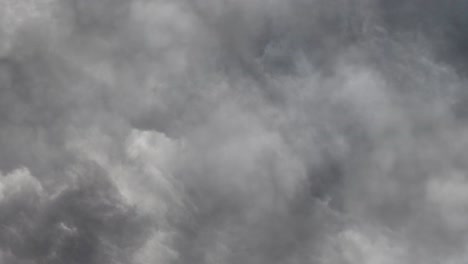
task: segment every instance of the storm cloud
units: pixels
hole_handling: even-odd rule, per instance
[[[468,121],[468,50],[468,1],[396,0],[0,0],[0,264],[127,264],[316,263],[321,264],[466,263],[468,243]]]

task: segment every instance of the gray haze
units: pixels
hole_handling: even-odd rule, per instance
[[[0,264],[291,264],[405,264],[425,263],[464,264],[468,262],[468,23],[468,0],[26,0],[0,0]]]

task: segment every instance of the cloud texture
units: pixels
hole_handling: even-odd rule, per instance
[[[89,0],[0,0],[0,263],[11,264],[196,264],[265,263],[370,264],[442,263],[459,264],[468,262],[468,165],[468,95],[467,91],[468,1],[405,0]]]

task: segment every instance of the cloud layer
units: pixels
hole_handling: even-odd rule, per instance
[[[464,160],[468,158],[466,29],[468,20],[464,14],[468,1],[292,0],[30,0],[24,1],[0,0],[0,262],[8,264],[79,263],[99,264],[194,263],[317,263],[324,264],[391,263],[466,263],[468,243],[467,209],[468,173]]]

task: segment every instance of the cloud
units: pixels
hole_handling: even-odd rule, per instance
[[[297,0],[278,1],[184,0],[50,0],[26,1],[0,0],[0,227],[0,262],[5,263],[306,263],[463,263],[466,258],[466,171],[466,69],[464,1],[441,1]]]

